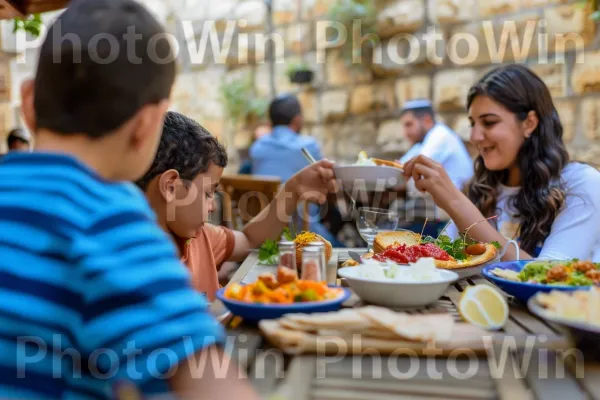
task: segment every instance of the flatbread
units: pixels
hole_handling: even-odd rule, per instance
[[[449,313],[441,314],[409,315],[408,313],[395,312],[389,309],[375,306],[369,306],[358,309],[358,312],[380,327],[384,328],[396,334],[398,337],[415,341],[429,341],[433,340],[446,341],[450,340],[454,322],[453,318]]]
[[[378,165],[381,166],[387,166],[400,169],[403,169],[403,165],[397,162],[386,160],[384,160],[376,158],[372,158],[373,162]]]
[[[447,261],[435,260],[436,267],[443,269],[456,269],[474,267],[485,263],[495,258],[497,254],[497,248],[492,244],[486,244],[486,251],[480,255],[470,256],[467,260],[459,261],[455,260],[451,261]]]

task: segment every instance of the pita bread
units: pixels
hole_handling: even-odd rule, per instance
[[[421,239],[421,235],[413,232],[407,231],[391,231],[387,232],[382,232],[376,235],[373,244],[373,249],[376,254],[383,252],[386,249],[392,246],[397,246],[402,244],[411,245],[415,245],[419,244]]]
[[[486,249],[484,253],[480,255],[471,256],[470,255],[468,259],[459,261],[458,260],[448,261],[435,260],[436,267],[443,269],[454,269],[467,268],[477,266],[488,262],[493,259],[497,256],[497,251],[496,247],[492,244],[486,244]]]
[[[410,340],[419,341],[429,341],[433,340],[446,341],[450,340],[454,322],[453,317],[449,314],[410,315],[405,313],[398,313],[382,307],[369,306],[358,309],[359,312],[377,325],[385,328],[395,333],[398,337]]]
[[[377,235],[374,240],[373,249],[376,254],[384,252],[387,248],[404,244],[408,246],[417,245],[420,243],[421,235],[413,232],[405,231],[394,231],[392,232],[382,232]],[[467,268],[481,265],[493,259],[497,256],[498,252],[495,246],[491,244],[486,244],[486,249],[483,254],[469,257],[468,259],[459,261],[451,257],[449,261],[435,260],[436,267],[443,269],[454,269]],[[363,258],[367,258],[365,255]]]
[[[384,160],[376,158],[372,158],[373,162],[378,165],[381,166],[387,166],[400,169],[403,169],[403,165],[397,162],[386,160]]]

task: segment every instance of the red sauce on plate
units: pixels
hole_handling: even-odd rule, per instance
[[[416,262],[419,258],[428,257],[443,261],[449,261],[450,257],[448,253],[433,244],[430,243],[426,244],[408,246],[404,244],[386,249],[383,253],[378,254],[373,257],[376,260],[382,262],[388,260],[401,264],[405,264],[411,262]]]

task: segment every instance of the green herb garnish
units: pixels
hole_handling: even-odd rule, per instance
[[[428,236],[423,239],[423,243],[431,243],[437,246],[448,253],[452,257],[457,260],[463,260],[467,259],[467,254],[465,253],[465,249],[468,244],[462,237],[452,240],[449,236],[441,235],[436,239],[430,236]]]
[[[265,264],[270,265],[277,264],[279,260],[279,253],[278,242],[271,240],[266,240],[259,249],[258,255],[258,259],[260,264]]]

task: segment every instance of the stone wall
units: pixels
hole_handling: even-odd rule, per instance
[[[306,133],[320,139],[324,155],[339,161],[353,160],[360,150],[390,158],[397,157],[407,148],[398,119],[400,107],[408,98],[427,97],[434,101],[440,119],[468,140],[469,128],[465,107],[466,93],[475,80],[491,68],[502,63],[524,62],[536,71],[549,86],[565,129],[565,140],[574,158],[598,164],[596,155],[600,156],[600,38],[596,24],[589,17],[592,11],[577,0],[374,0],[377,11],[377,31],[380,41],[365,59],[366,66],[349,65],[335,46],[321,52],[327,37],[318,29],[337,0],[273,0],[273,28],[276,35],[275,93],[296,92],[304,107]],[[251,140],[251,126],[232,126],[220,99],[219,86],[221,81],[247,76],[254,82],[254,97],[270,97],[270,67],[263,37],[268,30],[267,11],[264,0],[221,0],[216,2],[198,1],[146,0],[145,4],[163,21],[179,43],[180,74],[173,93],[173,108],[196,119],[229,146],[235,169],[236,149],[247,147]],[[4,134],[19,123],[19,87],[22,80],[34,74],[36,49],[31,49],[22,54],[15,53],[11,22],[2,22],[2,53],[0,57],[0,132]],[[315,79],[308,85],[292,85],[285,73],[287,66],[299,60],[307,62],[315,73]],[[210,32],[212,27],[217,41],[201,46],[202,30]],[[219,53],[229,34],[231,41],[230,51]],[[43,19],[49,24],[57,14],[49,12]],[[528,40],[531,45],[523,51],[522,44]],[[26,57],[26,63],[18,62],[21,57]],[[498,46],[508,50],[496,52]],[[480,51],[471,51],[477,45]]]
[[[372,53],[381,56],[375,63],[368,58],[364,69],[348,65],[335,47],[319,53],[322,38],[317,29],[319,21],[323,21],[336,0],[273,0],[274,31],[281,37],[286,52],[277,55],[275,84],[276,93],[291,91],[298,93],[304,108],[306,124],[305,133],[319,138],[326,156],[342,161],[353,160],[360,150],[390,158],[399,156],[407,148],[398,119],[400,107],[409,98],[424,97],[432,99],[439,114],[439,119],[455,129],[461,137],[468,140],[469,128],[465,107],[466,94],[471,84],[491,68],[503,63],[524,62],[536,71],[550,88],[565,129],[565,140],[574,158],[595,163],[600,151],[600,47],[596,24],[589,17],[592,11],[575,1],[549,0],[377,0],[377,32],[381,40]],[[229,126],[218,93],[219,79],[252,74],[257,96],[269,96],[269,65],[265,61],[267,56],[251,38],[235,45],[223,62],[182,63],[182,72],[174,96],[174,107],[194,117],[227,142],[230,149],[246,147],[252,139],[249,131]],[[228,21],[237,21],[233,42],[249,33],[268,31],[266,7],[261,0],[236,1],[228,0],[215,5],[210,14],[222,36]],[[315,72],[315,79],[308,85],[292,85],[285,75],[286,66],[297,60],[305,60]],[[205,25],[200,17],[194,24],[196,33],[201,32]],[[241,62],[237,56],[240,49],[252,54]],[[503,34],[507,51],[496,51],[502,47]],[[530,46],[524,50],[520,47],[530,41]],[[324,62],[318,62],[318,55],[323,55]]]

